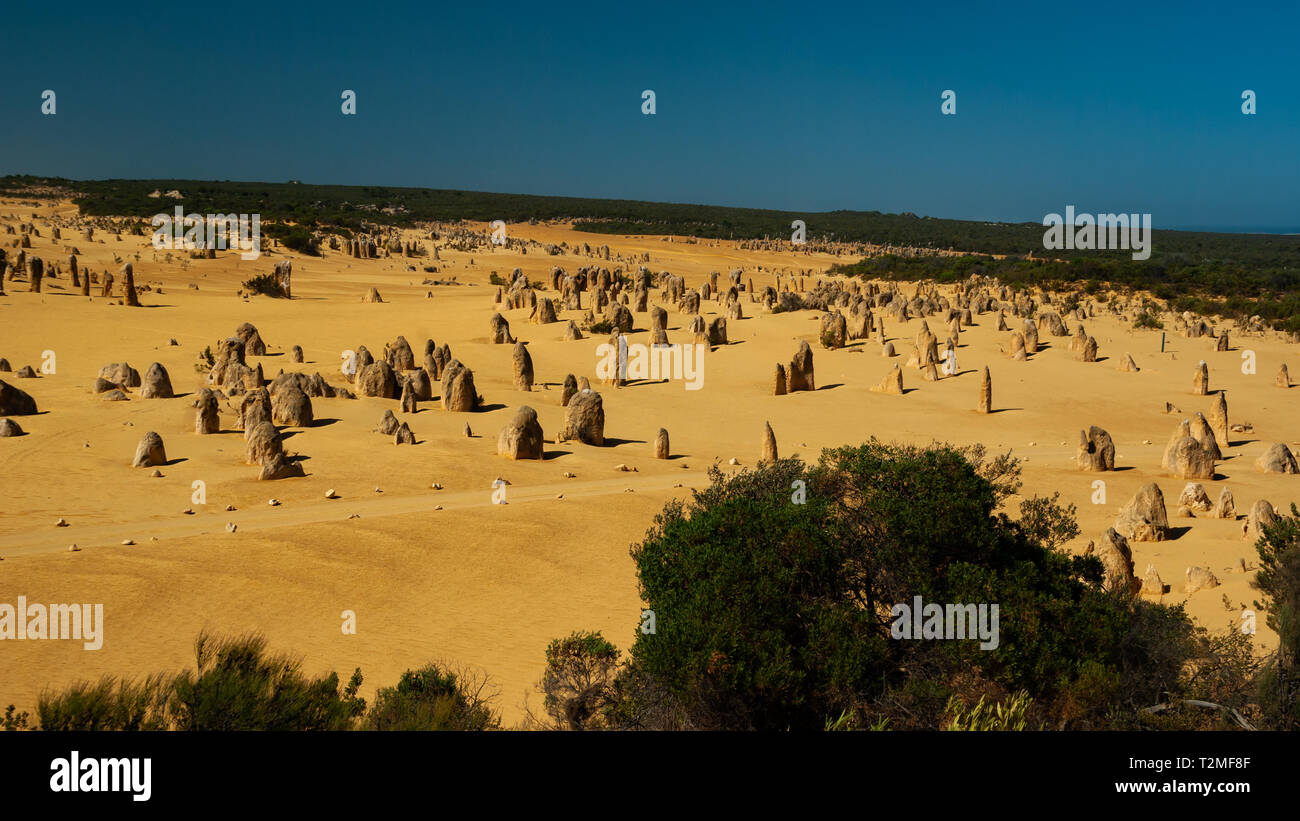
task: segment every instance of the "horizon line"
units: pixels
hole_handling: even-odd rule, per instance
[[[862,208],[837,208],[821,210],[804,210],[668,200],[652,200],[629,197],[601,197],[554,193],[543,194],[520,191],[491,191],[478,189],[442,188],[426,185],[401,185],[382,183],[351,183],[313,182],[296,179],[279,181],[259,180],[140,177],[108,177],[77,179],[52,175],[13,172],[4,174],[0,179],[24,177],[71,182],[165,182],[220,183],[266,185],[304,185],[341,188],[362,188],[373,187],[505,196],[541,197],[608,202],[625,202],[663,205],[761,211],[790,215],[838,214],[873,214],[921,220],[938,220],[991,225],[1044,227],[1040,219],[1015,221],[926,215],[907,211],[886,211]],[[1152,231],[1270,236],[1300,236],[1300,225],[1265,229],[1239,226],[1182,226],[1162,228],[1152,227]]]

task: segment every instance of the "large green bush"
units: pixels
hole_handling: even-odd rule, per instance
[[[1105,591],[1099,560],[1063,552],[1058,545],[1078,533],[1070,511],[1053,499],[1027,499],[1017,520],[1001,509],[1018,486],[1019,465],[1007,457],[987,458],[981,449],[889,445],[873,440],[863,445],[825,451],[816,467],[789,459],[730,475],[712,470],[711,483],[688,503],[670,502],[633,553],[646,606],[656,613],[656,632],[638,633],[617,688],[625,702],[610,711],[628,726],[651,726],[646,710],[677,725],[701,728],[814,729],[843,724],[836,716],[858,715],[857,725],[938,729],[953,703],[1024,701],[1030,726],[1073,728],[1137,725],[1141,709],[1197,685],[1184,675],[1189,659],[1204,656],[1211,644],[1182,611]],[[981,649],[978,641],[911,641],[890,639],[891,606],[920,596],[927,602],[999,605],[999,644],[994,650]]]

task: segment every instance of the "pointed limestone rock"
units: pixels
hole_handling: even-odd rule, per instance
[[[1256,461],[1256,468],[1260,471],[1266,473],[1295,474],[1300,472],[1297,465],[1297,460],[1289,448],[1285,443],[1278,442],[1273,444],[1266,453],[1260,456]]]
[[[1223,457],[1218,442],[1210,424],[1201,413],[1197,411],[1190,420],[1190,433],[1201,445],[1206,454],[1212,459],[1221,461]]]
[[[513,381],[516,388],[522,391],[531,391],[534,379],[534,372],[532,360],[528,350],[522,341],[518,341],[513,349],[512,362]]]
[[[1228,412],[1225,391],[1219,391],[1212,402],[1210,413],[1208,421],[1213,432],[1215,440],[1221,453],[1219,458],[1222,458],[1222,452],[1227,450],[1230,444],[1228,438],[1229,429]]]
[[[1274,508],[1268,500],[1259,499],[1252,507],[1248,515],[1245,530],[1247,536],[1258,539],[1263,534],[1263,529],[1276,523],[1279,518]]]
[[[543,460],[544,439],[543,432],[535,410],[527,406],[520,406],[509,424],[501,430],[498,440],[498,455],[515,460],[526,459]]]
[[[132,307],[141,307],[134,283],[133,272],[133,267],[131,263],[127,261],[122,267],[120,272],[123,282],[123,289],[125,305]]]
[[[1197,367],[1194,375],[1193,384],[1193,395],[1208,395],[1209,391],[1208,376],[1208,367],[1206,362],[1202,360]]]
[[[881,381],[878,385],[871,389],[876,392],[894,395],[903,395],[903,381],[901,368],[897,364]]]
[[[1191,594],[1204,589],[1209,589],[1219,586],[1220,582],[1211,571],[1203,567],[1195,566],[1186,568],[1185,574],[1186,578],[1185,592]]]
[[[401,422],[397,430],[394,435],[394,445],[401,445],[406,444],[409,445],[414,445],[416,441],[413,433],[406,422]]]
[[[761,462],[775,462],[778,457],[777,445],[774,433],[769,423],[765,423],[765,429],[763,439]]]
[[[1133,596],[1141,589],[1142,583],[1135,575],[1131,549],[1125,536],[1115,528],[1109,528],[1104,533],[1096,550],[1097,556],[1103,564],[1106,589]]]
[[[1115,522],[1114,530],[1127,539],[1135,541],[1164,541],[1168,536],[1169,526],[1164,498],[1159,486],[1154,483],[1149,483],[1141,488],[1120,512]]]
[[[1212,514],[1214,518],[1225,519],[1236,519],[1235,503],[1233,495],[1227,487],[1224,487],[1213,509]]]
[[[1203,485],[1199,483],[1188,483],[1181,492],[1178,502],[1180,508],[1187,508],[1192,511],[1199,512],[1210,512],[1213,505]]]
[[[201,388],[194,404],[196,412],[195,430],[197,434],[203,435],[219,433],[220,428],[218,405],[218,401],[215,394],[209,388]]]
[[[1154,565],[1149,563],[1142,580],[1141,593],[1145,595],[1160,596],[1164,595],[1165,591],[1165,586]]]

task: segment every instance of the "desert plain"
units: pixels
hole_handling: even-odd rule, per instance
[[[432,659],[489,674],[507,726],[535,708],[547,642],[576,630],[597,630],[626,651],[640,623],[642,606],[630,551],[667,500],[706,484],[709,465],[736,472],[756,465],[770,424],[780,456],[815,461],[820,449],[867,440],[976,444],[1023,459],[1023,496],[1059,494],[1076,508],[1081,534],[1063,548],[1078,552],[1100,537],[1143,484],[1157,482],[1168,506],[1171,539],[1129,542],[1138,579],[1153,565],[1168,588],[1163,601],[1184,602],[1197,623],[1214,630],[1236,629],[1258,595],[1250,586],[1257,559],[1245,517],[1260,498],[1282,512],[1300,499],[1300,475],[1261,472],[1255,461],[1277,443],[1300,447],[1300,390],[1275,384],[1281,365],[1300,376],[1298,347],[1278,334],[1217,322],[1232,340],[1224,352],[1210,336],[1189,337],[1172,326],[1143,331],[1101,305],[1083,321],[1099,352],[1086,362],[1067,348],[1069,338],[1042,334],[1040,351],[1015,361],[994,312],[976,313],[961,330],[956,373],[931,381],[905,362],[923,321],[943,340],[947,325],[942,315],[898,320],[877,310],[898,356],[884,358],[876,333],[831,350],[822,346],[820,310],[768,311],[758,298],[765,288],[830,281],[829,268],[857,258],[823,249],[710,240],[582,233],[565,223],[511,224],[511,245],[458,249],[418,228],[400,232],[439,256],[358,258],[326,246],[318,257],[272,248],[253,261],[226,250],[207,260],[155,249],[145,236],[99,230],[87,241],[71,202],[0,200],[0,226],[35,225],[26,254],[47,261],[41,293],[30,292],[25,276],[5,281],[0,303],[0,356],[39,375],[0,378],[34,397],[39,413],[13,417],[25,434],[0,440],[0,602],[104,603],[103,649],[88,652],[76,641],[0,641],[0,703],[33,710],[41,690],[107,674],[132,676],[190,666],[197,632],[264,632],[272,648],[299,654],[307,672],[363,670],[363,697]],[[435,398],[403,413],[396,397],[312,398],[313,424],[283,427],[284,445],[306,476],[265,481],[246,461],[236,396],[219,399],[220,432],[197,435],[194,402],[208,378],[200,353],[217,349],[244,322],[255,326],[268,352],[246,358],[270,380],[280,372],[319,373],[329,385],[352,388],[340,365],[363,344],[377,357],[400,334],[420,356],[429,338],[471,369],[482,406],[472,413],[446,411]],[[669,271],[692,289],[739,268],[741,317],[727,320],[727,342],[707,352],[699,391],[676,380],[603,384],[597,374],[599,331],[566,341],[563,329],[591,308],[565,309],[551,285],[555,267]],[[1162,469],[1162,453],[1183,418],[1210,411],[1223,390],[1235,430],[1205,487],[1211,501],[1230,488],[1238,515],[1179,517],[1178,499],[1188,481]],[[556,436],[566,425],[561,386],[568,374],[586,378],[603,399],[605,444],[598,446]],[[92,387],[103,366],[122,361],[141,372],[159,362],[169,375],[175,398],[106,401]],[[141,307],[73,288],[65,262],[74,250],[82,271],[114,272],[130,261]],[[543,458],[514,460],[498,456],[498,435],[523,404],[535,409],[544,434]],[[557,306],[558,323],[530,323],[530,309],[499,305],[493,274],[508,283],[517,268]],[[813,351],[816,389],[774,396],[773,367],[789,362],[803,340]],[[1076,459],[1081,429],[1100,426],[1114,439],[1116,471],[1081,472]],[[527,348],[535,373],[531,392],[512,379],[512,345],[492,342],[489,320],[498,311]],[[292,258],[292,300],[248,294],[242,283]],[[692,343],[691,320],[654,285],[648,303],[666,309],[669,342]],[[165,442],[167,462],[154,469],[131,466],[138,442],[150,430]],[[414,445],[376,431],[386,410],[410,427]],[[1211,570],[1220,585],[1186,593],[1188,567]],[[649,313],[635,312],[629,342],[650,342]],[[901,365],[903,396],[871,390]],[[977,411],[984,368],[992,380],[991,413]],[[727,314],[722,302],[706,297],[699,310],[706,322]],[[1257,642],[1261,652],[1277,644],[1259,612]],[[1193,393],[1195,370],[1206,361],[1210,393]],[[670,433],[669,459],[655,458],[658,429]],[[497,478],[507,479],[504,505],[493,503]],[[356,634],[342,631],[344,610],[355,614]],[[18,233],[0,235],[12,262]],[[488,223],[461,226],[488,237]],[[1120,370],[1129,354],[1140,370]],[[372,287],[384,301],[362,301]],[[909,298],[917,284],[896,285]]]

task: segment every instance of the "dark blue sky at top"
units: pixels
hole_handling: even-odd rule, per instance
[[[967,219],[1040,221],[1047,212],[1150,212],[1156,228],[1300,231],[1300,3],[779,3],[775,4],[321,3],[177,3],[158,5],[15,3],[3,15],[4,69],[0,74],[0,173],[33,173],[78,178],[191,178],[411,186],[702,203],[797,210],[860,209]],[[342,89],[358,92],[357,116],[340,114]],[[1258,114],[1246,117],[1240,110],[1243,89],[1258,93]],[[939,114],[944,89],[957,91],[957,115]],[[57,92],[57,115],[41,115],[41,91]],[[657,93],[657,114],[641,114],[642,89]]]

